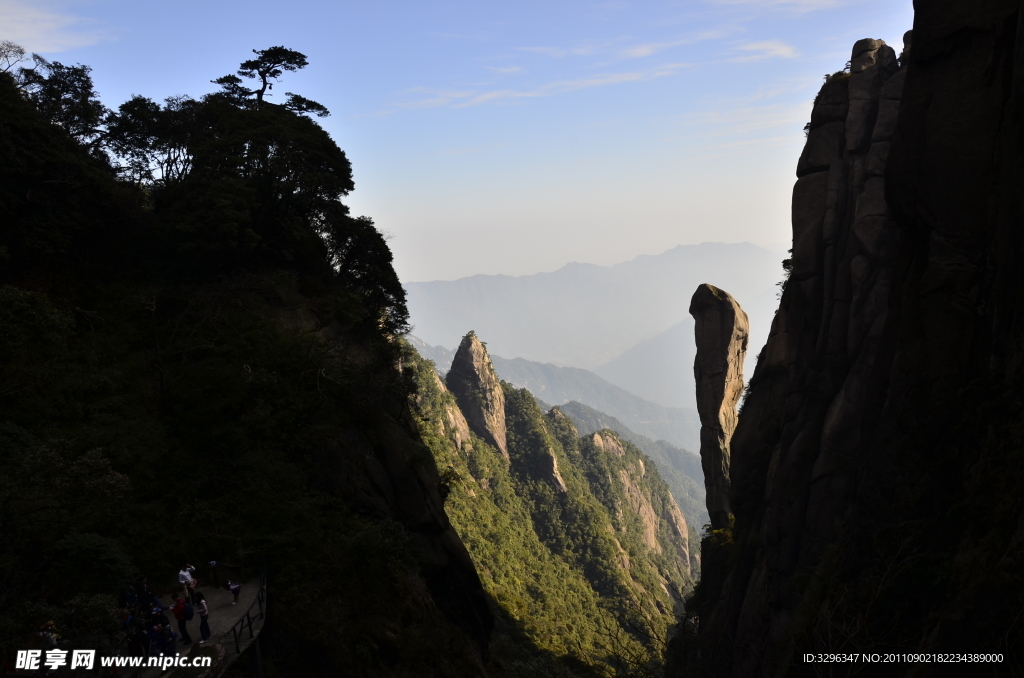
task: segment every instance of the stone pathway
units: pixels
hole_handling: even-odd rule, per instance
[[[213,656],[212,666],[208,668],[172,668],[163,674],[158,668],[145,669],[137,675],[141,678],[171,678],[214,678],[224,671],[231,662],[238,656],[231,628],[246,612],[256,599],[260,585],[260,579],[256,576],[242,585],[238,604],[232,605],[233,595],[222,587],[201,587],[197,590],[204,594],[209,608],[208,619],[211,631],[210,641],[200,646],[200,618],[197,611],[187,625],[188,632],[194,642],[188,646],[179,640],[177,650],[182,657]],[[255,619],[259,616],[259,606],[255,605],[251,613],[253,620],[253,637],[258,636],[264,621]],[[252,643],[247,625],[240,636],[239,647],[242,652]],[[170,606],[172,599],[167,595],[160,598],[162,604]],[[173,630],[177,633],[177,624],[169,612]]]

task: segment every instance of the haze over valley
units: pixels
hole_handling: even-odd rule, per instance
[[[687,312],[690,294],[699,284],[710,283],[733,292],[750,317],[751,335],[746,371],[752,373],[757,354],[766,339],[777,304],[778,282],[783,276],[781,261],[787,255],[750,244],[705,243],[677,247],[657,255],[646,255],[612,266],[572,263],[552,272],[525,276],[479,275],[456,280],[405,284],[414,336],[426,345],[453,350],[464,332],[472,329],[486,341],[499,375],[556,404],[574,399],[627,419],[624,410],[607,411],[600,381],[589,386],[557,367],[583,369],[659,407],[692,411],[676,418],[695,421],[693,367],[693,320]],[[685,437],[660,435],[678,444],[696,450],[696,431]],[[546,365],[527,368],[526,363],[516,365],[515,358]],[[575,383],[574,388],[555,384]]]

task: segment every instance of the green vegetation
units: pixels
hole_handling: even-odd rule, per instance
[[[691,586],[685,551],[686,537],[672,532],[672,523],[664,518],[676,507],[650,459],[610,430],[600,433],[620,447],[624,456],[598,448],[591,437],[581,439],[571,421],[555,409],[544,415],[529,392],[504,383],[507,433],[511,464],[477,437],[457,448],[451,423],[458,409],[454,397],[441,386],[432,363],[417,356],[410,347],[406,361],[417,382],[417,414],[423,439],[432,450],[445,482],[446,510],[472,556],[488,593],[508,623],[499,625],[494,640],[495,666],[509,675],[559,675],[556,671],[571,671],[577,675],[658,675],[664,642],[681,597]],[[542,672],[537,657],[545,657]],[[517,641],[510,629],[522,635]]]
[[[50,619],[68,647],[105,647],[118,641],[118,593],[143,575],[160,593],[171,589],[181,562],[215,560],[253,567],[266,560],[277,614],[264,636],[268,675],[337,675],[337,666],[360,676],[472,675],[476,655],[467,637],[486,640],[486,627],[457,629],[471,614],[458,611],[475,586],[471,568],[460,585],[434,585],[454,567],[427,566],[423,553],[433,544],[369,477],[402,485],[404,506],[431,506],[436,475],[408,417],[408,386],[395,366],[399,352],[392,336],[406,325],[405,300],[383,238],[369,219],[351,217],[341,199],[353,186],[348,159],[323,130],[294,106],[260,105],[237,91],[157,104],[137,97],[99,119],[88,68],[38,62],[33,73],[0,74],[0,417],[0,659],[9,660]],[[422,529],[444,531],[442,516]],[[301,646],[301,663],[286,653]]]
[[[775,285],[780,289],[777,293],[777,298],[781,300],[781,298],[787,286],[793,270],[792,248],[788,250],[789,257],[785,259],[780,263],[783,270],[783,278]]]
[[[160,594],[173,590],[181,563],[214,560],[253,569],[266,562],[272,611],[261,636],[267,676],[472,676],[486,667],[495,676],[657,675],[668,627],[690,582],[682,517],[649,459],[609,430],[600,433],[618,453],[578,437],[568,418],[542,413],[528,392],[505,387],[512,466],[476,437],[460,450],[443,424],[454,401],[436,379],[432,365],[408,354],[396,337],[406,329],[407,311],[386,243],[369,218],[352,217],[342,200],[353,187],[350,162],[311,116],[327,114],[322,106],[291,93],[281,106],[269,102],[269,82],[306,64],[300,53],[278,46],[257,52],[212,95],[155,102],[138,96],[110,111],[99,103],[87,68],[36,59],[33,68],[0,73],[0,261],[0,616],[0,656],[9,661],[51,620],[66,646],[108,649],[119,642],[119,593],[145,575]],[[478,569],[483,589],[442,508],[442,498]]]
[[[690,526],[690,542],[697,543],[699,537],[695,527],[708,522],[703,475],[700,458],[695,454],[663,440],[658,440],[636,433],[616,418],[574,400],[559,406],[559,410],[570,418],[581,435],[610,428],[621,438],[630,442],[655,462],[659,473],[666,483]]]

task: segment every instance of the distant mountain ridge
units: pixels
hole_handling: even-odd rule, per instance
[[[663,440],[685,449],[699,449],[699,419],[694,409],[668,408],[646,400],[608,381],[588,370],[542,363],[519,358],[508,359],[492,354],[490,358],[499,377],[519,388],[528,388],[539,400],[555,405],[576,401],[619,419],[632,430],[655,440]],[[408,336],[409,340],[423,357],[433,360],[442,373],[446,372],[455,354],[453,350],[438,346],[431,346],[418,337]]]
[[[612,266],[573,263],[553,272],[525,276],[479,275],[456,280],[405,284],[415,335],[429,345],[455,347],[463,333],[471,329],[488,338],[490,353],[555,366],[584,368],[646,400],[668,408],[694,408],[693,355],[693,321],[688,312],[689,299],[699,284],[709,283],[726,290],[740,302],[750,319],[752,334],[746,372],[750,374],[770,327],[777,305],[777,281],[783,276],[778,253],[749,244],[704,243],[700,245],[680,246],[657,255],[646,255]],[[609,408],[569,395],[605,411]],[[531,391],[543,397],[543,391],[531,384]],[[695,441],[676,443],[696,449]],[[666,433],[648,433],[655,437],[667,437]]]
[[[647,400],[669,407],[696,409],[695,390],[686,387],[693,372],[694,355],[693,322],[689,317],[654,337],[641,342],[601,366],[594,368],[593,372],[610,382]]]
[[[491,352],[564,366],[569,365],[590,369],[603,365],[642,341],[652,338],[682,321],[689,321],[688,301],[696,286],[706,282],[727,290],[747,309],[765,301],[769,320],[775,308],[775,284],[782,276],[778,253],[750,244],[704,243],[677,247],[656,255],[643,255],[611,267],[572,262],[555,271],[524,276],[478,275],[456,280],[406,283],[410,315],[416,335],[430,345],[455,346],[469,328],[488,338]],[[766,338],[769,327],[755,327],[756,343]]]

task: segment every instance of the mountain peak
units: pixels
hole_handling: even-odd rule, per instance
[[[509,458],[506,438],[504,393],[485,346],[473,331],[469,331],[463,338],[453,360],[451,368],[446,376],[447,386],[455,397],[468,422],[470,429],[487,442],[495,446],[505,458]]]

